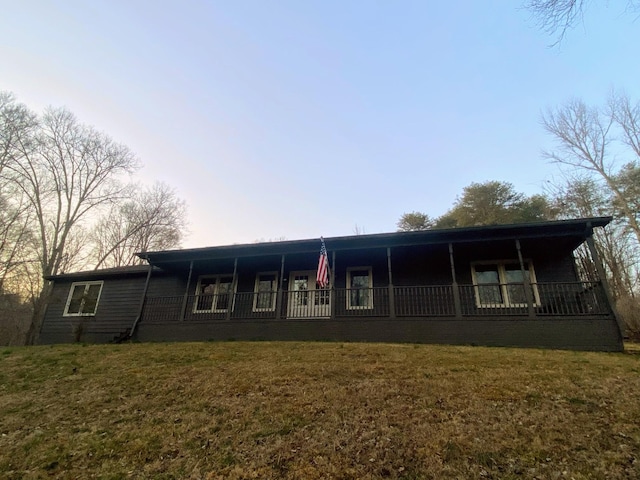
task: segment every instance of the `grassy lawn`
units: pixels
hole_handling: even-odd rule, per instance
[[[305,479],[574,478],[640,478],[640,352],[617,354],[496,348],[374,344],[233,342],[213,343],[143,344],[0,348],[0,478],[166,478],[247,479],[278,478]]]

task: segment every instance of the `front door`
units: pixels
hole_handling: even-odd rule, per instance
[[[319,288],[316,283],[316,271],[300,271],[298,272],[292,272],[290,277],[288,297],[288,317],[293,318],[315,318],[330,317],[330,288]]]

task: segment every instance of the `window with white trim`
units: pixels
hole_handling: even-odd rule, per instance
[[[76,282],[72,283],[67,301],[65,307],[64,316],[91,316],[95,315],[104,281],[94,281],[92,282]]]
[[[226,312],[229,308],[232,299],[233,291],[233,275],[219,275],[217,276],[203,276],[199,278],[196,290],[196,298],[194,304],[194,312],[198,313],[207,312]]]
[[[278,288],[278,284],[277,280],[278,276],[277,272],[269,272],[265,273],[259,273],[256,275],[256,279],[254,291],[254,296],[253,311],[271,311],[275,310],[277,290]]]
[[[372,288],[373,284],[371,267],[352,267],[347,269],[347,309],[369,309],[373,308],[373,293]]]
[[[525,287],[525,275],[528,276],[531,290],[531,297],[535,305],[540,303],[533,266],[530,261],[524,261],[524,272],[518,260],[507,260],[503,261],[477,262],[471,265],[477,307],[527,307],[527,297]]]

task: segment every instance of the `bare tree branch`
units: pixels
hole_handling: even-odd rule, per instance
[[[525,5],[536,19],[540,28],[552,35],[558,33],[558,37],[556,41],[553,45],[560,43],[566,35],[567,30],[573,27],[577,22],[582,20],[584,14],[585,0],[529,0]]]
[[[606,269],[615,299],[635,296],[635,291],[640,285],[638,276],[640,264],[639,259],[640,247],[633,233],[628,229],[624,220],[618,217],[605,229],[597,229],[594,233],[596,240],[596,247]],[[573,171],[566,174],[560,183],[547,184],[547,192],[554,200],[562,218],[586,217],[612,215],[617,217],[617,210],[614,197],[601,179],[580,171]],[[588,249],[580,249],[575,252],[581,266],[586,269],[593,268]]]
[[[623,93],[618,95],[612,94],[609,101],[609,110],[611,118],[618,124],[622,132],[622,142],[632,149],[636,156],[640,159],[640,102],[633,105],[628,95]]]
[[[639,201],[635,197],[639,189],[629,188],[629,183],[622,180],[633,178],[635,169],[640,168],[636,163],[630,163],[625,176],[619,177],[623,172],[613,159],[615,158],[611,151],[614,138],[614,127],[618,127],[623,131],[622,140],[623,144],[631,147],[633,154],[635,142],[639,135],[637,119],[639,113],[631,107],[627,98],[613,95],[606,108],[589,108],[580,100],[572,100],[543,116],[542,123],[546,130],[555,138],[558,151],[543,153],[546,157],[556,163],[593,174],[604,182],[626,223],[640,241],[640,226],[637,209],[633,206]]]
[[[568,31],[582,21],[591,1],[587,0],[525,0],[524,7],[529,10],[540,28],[549,34],[553,36],[557,35],[556,39],[552,46],[558,45],[565,37]],[[640,8],[640,3],[636,0],[627,0],[623,13],[628,15],[637,13]]]
[[[137,188],[131,200],[113,207],[107,216],[98,223],[93,230],[92,241],[94,245],[95,268],[120,266],[138,263],[139,259],[135,254],[142,251],[161,250],[179,247],[186,229],[186,207],[184,201],[177,198],[174,191],[164,183],[157,183],[146,190]]]

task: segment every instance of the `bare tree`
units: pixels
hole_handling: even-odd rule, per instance
[[[366,231],[364,226],[360,226],[356,223],[353,230],[353,234],[357,236],[366,234]]]
[[[594,232],[596,247],[606,269],[614,297],[617,299],[627,297],[634,297],[638,286],[639,258],[639,246],[633,234],[620,219],[616,219],[605,229],[598,229]],[[561,218],[568,218],[602,216],[614,215],[616,211],[612,197],[607,189],[603,187],[595,178],[574,172],[565,177],[561,183],[547,185],[547,189],[555,201]],[[576,252],[580,265],[588,270],[596,267],[585,267],[591,263],[590,254],[586,248]]]
[[[263,237],[254,240],[253,243],[264,243],[279,242],[283,242],[287,240],[286,236],[280,236],[278,237],[274,237],[266,239]]]
[[[173,189],[163,183],[157,183],[146,189],[135,188],[130,200],[113,206],[107,215],[101,219],[92,231],[91,239],[94,246],[93,256],[95,268],[131,265],[141,261],[135,254],[144,251],[161,250],[179,247],[186,230],[186,203],[177,197]]]
[[[137,160],[127,147],[116,143],[112,139],[90,127],[80,124],[71,112],[65,109],[49,109],[39,120],[38,129],[30,132],[22,142],[14,143],[2,173],[3,181],[8,182],[23,196],[31,211],[34,227],[33,235],[37,242],[37,256],[42,276],[54,275],[61,272],[63,267],[74,265],[79,250],[72,252],[70,246],[75,233],[90,216],[121,197],[125,188],[120,176],[132,173],[137,167]],[[50,292],[50,286],[46,281],[41,291],[34,299],[34,313],[30,328],[28,342],[36,341],[42,319],[43,309]]]
[[[607,106],[603,108],[587,106],[583,101],[575,99],[554,110],[549,110],[542,120],[545,128],[556,140],[557,150],[544,152],[545,157],[565,168],[575,171],[581,171],[594,176],[609,192],[616,210],[615,215],[623,219],[626,225],[640,243],[640,224],[639,219],[640,189],[635,182],[640,176],[640,105],[632,105],[627,95],[612,95]],[[616,160],[624,155],[628,158],[622,168]]]
[[[32,146],[30,140],[37,126],[37,118],[24,105],[17,103],[11,94],[0,91],[0,326],[2,343],[23,343],[28,323],[29,314],[28,295],[24,288],[26,284],[23,272],[33,269],[33,258],[31,257],[33,242],[31,226],[32,216],[28,203],[20,191],[5,175],[7,166],[11,165],[19,151],[31,150]]]
[[[138,168],[138,162],[129,149],[90,127],[81,125],[67,109],[49,109],[41,116],[35,115],[8,93],[0,92],[0,299],[11,299],[2,306],[31,304],[32,315],[28,325],[27,342],[32,344],[37,338],[51,287],[47,277],[78,268],[126,265],[136,261],[135,252],[178,247],[185,233],[186,206],[168,186],[160,183],[146,189],[128,183],[124,178]],[[14,332],[27,330],[16,323],[17,328],[9,328]]]
[[[2,293],[6,280],[26,258],[26,243],[30,232],[29,228],[31,221],[30,211],[23,195],[13,182],[9,181],[3,174],[6,168],[14,162],[17,152],[31,150],[32,144],[31,139],[37,126],[37,118],[23,105],[16,102],[12,94],[5,92],[0,92],[0,293]]]

